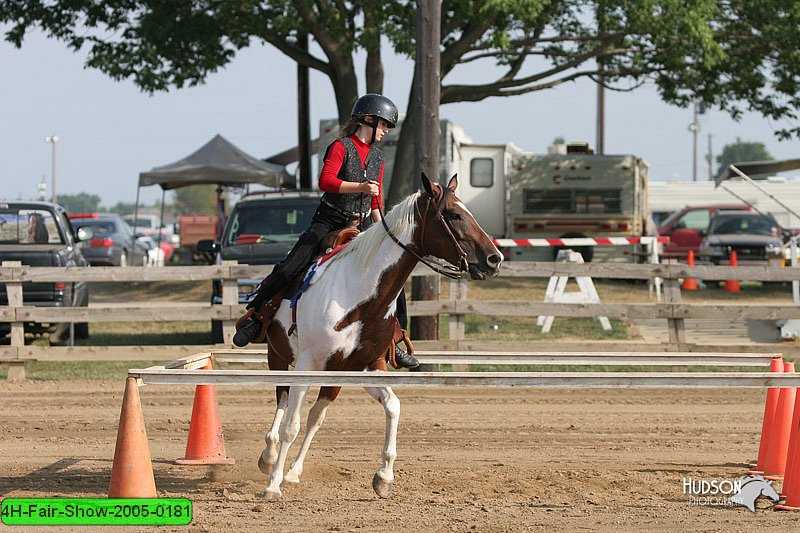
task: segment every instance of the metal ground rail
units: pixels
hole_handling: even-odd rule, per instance
[[[768,368],[773,358],[782,357],[781,353],[711,353],[689,352],[551,352],[465,351],[425,351],[421,350],[414,353],[422,364],[527,365],[587,365],[610,366],[715,366],[738,367],[763,367]],[[221,362],[252,363],[266,363],[266,350],[223,349],[203,352]],[[180,366],[181,359],[167,364],[167,368]]]
[[[130,369],[127,374],[145,384],[182,384],[312,386],[354,386],[363,387],[386,386],[437,387],[446,386],[489,387],[581,388],[690,388],[749,387],[800,388],[800,374],[769,372],[477,372],[342,372],[320,371],[280,371],[236,369],[214,370],[201,369],[214,357],[217,361],[264,363],[267,357],[264,350],[214,350],[196,354],[145,369]],[[481,354],[496,361],[505,358],[515,364],[601,364],[596,361],[616,361],[608,364],[634,364],[630,360],[644,356],[648,362],[661,361],[659,365],[694,365],[711,366],[711,362],[725,366],[766,366],[777,354],[727,354],[665,353],[649,354],[595,353],[522,354],[506,353]],[[430,360],[476,362],[475,358],[482,355],[467,355],[465,351],[448,354],[430,355]]]

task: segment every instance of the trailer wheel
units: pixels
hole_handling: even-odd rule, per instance
[[[581,254],[585,263],[588,263],[592,261],[594,252],[594,247],[590,246],[568,247],[562,246],[553,247],[553,261],[555,261],[560,250],[566,249],[570,249]],[[570,238],[585,238],[585,235],[578,233],[568,233],[558,237],[563,239]]]

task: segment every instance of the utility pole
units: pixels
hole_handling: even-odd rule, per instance
[[[712,134],[708,133],[708,149],[706,158],[708,163],[708,180],[712,182],[714,178],[713,171],[713,161],[712,138]]]
[[[52,149],[51,150],[51,196],[52,194],[51,200],[53,203],[57,203],[56,174],[56,145],[60,138],[54,134],[45,138],[45,142],[51,145]]]
[[[417,4],[416,21],[416,58],[414,83],[418,89],[416,93],[419,103],[417,107],[419,113],[415,131],[415,142],[418,156],[415,160],[414,179],[418,180],[422,171],[434,182],[439,182],[440,129],[439,114],[440,92],[440,28],[442,0],[419,0]],[[412,300],[438,300],[439,286],[439,275],[412,278]],[[411,322],[413,337],[419,339],[438,339],[438,319],[434,317],[414,317]]]
[[[698,137],[699,128],[698,119],[698,102],[695,98],[693,105],[693,119],[688,129],[692,134],[693,138],[692,151],[692,181],[697,182],[697,159]]]
[[[311,142],[310,125],[309,68],[298,63],[297,67],[298,113],[298,154],[299,188],[304,189],[311,189]],[[298,45],[301,50],[308,51],[308,34],[302,32],[298,37]]]

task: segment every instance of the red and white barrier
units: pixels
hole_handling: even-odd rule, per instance
[[[669,237],[609,237],[605,238],[546,238],[524,239],[493,239],[494,244],[499,247],[515,247],[519,246],[530,247],[573,246],[603,246],[626,245],[640,244],[665,243],[669,243]]]

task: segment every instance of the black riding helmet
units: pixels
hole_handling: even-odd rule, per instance
[[[396,106],[391,100],[384,96],[379,94],[370,93],[362,96],[356,101],[352,109],[351,116],[361,123],[375,127],[377,124],[373,125],[363,121],[366,116],[374,116],[384,120],[388,123],[390,128],[395,128],[398,120],[398,111]]]

